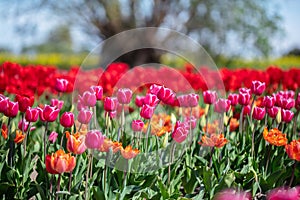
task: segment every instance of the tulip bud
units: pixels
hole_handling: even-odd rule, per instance
[[[245,88],[241,88],[239,91],[239,96],[238,101],[240,105],[245,106],[249,104],[251,97],[250,92],[251,91]]]
[[[59,92],[66,92],[67,90],[68,82],[69,84],[68,80],[64,79],[57,78],[56,80],[55,89]]]
[[[97,100],[101,100],[103,96],[103,90],[102,86],[91,86],[90,89],[93,93],[94,91]]]
[[[293,112],[289,110],[281,109],[281,117],[283,122],[289,123],[292,119],[294,115],[294,113]]]
[[[179,121],[177,121],[175,125],[174,130],[171,136],[177,143],[182,143],[186,138],[189,132],[189,128],[186,123],[183,123]]]
[[[88,124],[90,121],[92,117],[92,113],[93,115],[92,111],[88,110],[80,110],[78,116],[78,121],[83,124]]]
[[[238,99],[239,95],[237,94],[229,94],[228,96],[228,100],[230,100],[231,106],[234,106],[238,104]]]
[[[38,119],[39,114],[39,110],[36,108],[32,108],[28,107],[25,113],[25,119],[29,122],[36,122]]]
[[[104,110],[109,112],[114,111],[116,110],[118,105],[118,101],[116,97],[106,97],[104,100]]]
[[[132,96],[132,91],[130,89],[126,88],[122,88],[118,90],[117,95],[118,102],[121,104],[129,104],[131,100]]]
[[[85,91],[83,94],[82,98],[83,104],[89,107],[94,107],[96,105],[97,101],[97,99],[95,93],[93,93],[89,91]]]
[[[51,143],[55,143],[56,139],[57,141],[58,134],[59,133],[57,133],[53,131],[54,132],[51,132],[48,139]]]
[[[252,93],[259,96],[260,95],[263,93],[266,87],[265,83],[264,82],[256,81],[252,81],[251,90]]]
[[[142,108],[140,112],[140,116],[146,119],[150,119],[154,113],[154,111],[155,107],[153,107],[147,104],[144,104],[142,107]]]
[[[217,98],[217,93],[214,91],[207,90],[203,92],[203,99],[205,104],[214,104],[216,102]]]
[[[140,96],[136,96],[135,103],[137,107],[142,107],[142,106],[144,103],[144,98],[146,97]]]
[[[85,143],[86,147],[90,149],[96,149],[101,148],[99,147],[103,144],[104,140],[104,137],[100,131],[96,130],[92,130],[90,131],[86,134]]]
[[[263,99],[263,106],[267,108],[272,108],[275,104],[275,98],[271,96],[265,96]]]
[[[264,118],[265,114],[266,113],[265,108],[255,107],[254,108],[253,112],[252,117],[257,120],[262,120]]]
[[[18,102],[16,102],[8,101],[8,105],[7,103],[8,106],[6,110],[4,111],[4,115],[8,117],[16,117],[18,113],[19,107]]]
[[[60,119],[60,123],[63,127],[68,128],[73,126],[74,122],[74,114],[71,112],[67,112],[63,113]]]
[[[51,103],[49,104],[53,107],[59,108],[58,109],[60,110],[63,106],[64,105],[64,101],[61,100],[61,101],[57,99],[51,99]]]
[[[132,130],[136,132],[142,131],[142,130],[144,126],[144,122],[140,120],[133,120],[132,123]]]

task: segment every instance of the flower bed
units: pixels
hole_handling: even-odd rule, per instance
[[[129,72],[129,67],[122,63],[113,63],[105,70],[99,69],[81,72],[79,68],[72,68],[68,71],[62,71],[52,67],[36,66],[23,66],[6,62],[0,68],[0,88],[3,93],[0,97],[1,134],[0,192],[3,199],[28,199],[34,196],[38,199],[176,199],[250,199],[281,198],[295,199],[299,198],[300,190],[297,186],[300,182],[299,170],[297,166],[300,159],[300,146],[298,117],[300,108],[300,96],[297,92],[299,70],[295,69],[284,71],[272,66],[265,71],[248,70],[244,69],[232,70],[222,69],[220,72],[227,94],[222,96],[219,92],[207,88],[204,75],[208,77],[216,76],[217,72],[204,67],[197,72],[192,66],[186,64],[185,69],[178,71],[164,67],[157,69],[135,67]],[[150,82],[158,77],[167,79],[165,86]],[[195,91],[190,92],[187,84],[177,79],[178,74],[186,79]],[[79,94],[72,98],[71,92],[76,89],[76,85],[80,85]],[[78,73],[88,75],[83,79],[76,77]],[[141,85],[135,91],[130,90],[139,83]],[[118,84],[123,86],[115,89]]]

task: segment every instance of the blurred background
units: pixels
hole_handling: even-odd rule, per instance
[[[122,31],[140,27],[163,27],[173,29],[189,36],[200,43],[208,52],[212,56],[218,67],[234,68],[239,67],[265,68],[272,64],[287,68],[300,66],[300,39],[298,31],[300,23],[300,1],[294,0],[281,1],[277,0],[264,1],[256,0],[209,0],[114,0],[75,0],[71,1],[63,0],[59,1],[53,0],[31,0],[27,1],[13,0],[8,1],[2,0],[0,4],[0,62],[9,61],[17,62],[23,65],[31,64],[52,65],[62,68],[68,68],[73,65],[80,65],[86,55],[102,41]],[[152,49],[144,49],[135,51],[121,56],[117,61],[125,62],[133,66],[146,63],[161,63],[177,67],[182,66],[184,61],[176,56]]]

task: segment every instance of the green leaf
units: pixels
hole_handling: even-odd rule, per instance
[[[94,185],[93,190],[93,199],[100,200],[106,199],[105,198],[103,191],[101,191],[100,187],[95,187]]]
[[[169,197],[168,189],[167,188],[163,183],[161,178],[159,177],[156,179],[159,181],[157,181],[159,189],[160,189],[161,194],[163,198],[164,199],[168,199]]]
[[[145,199],[143,198],[148,199],[152,199],[157,193],[157,192],[148,187],[146,188],[145,188],[136,192],[132,198],[134,200]]]

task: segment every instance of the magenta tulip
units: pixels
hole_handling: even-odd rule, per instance
[[[214,111],[218,113],[221,113],[228,112],[228,111],[230,107],[230,100],[220,98],[220,99],[217,100],[217,102],[215,102],[214,107]]]
[[[83,104],[89,107],[94,107],[96,105],[97,101],[97,99],[95,93],[89,91],[85,91],[83,94],[82,99]]]
[[[126,88],[120,88],[117,93],[117,98],[119,103],[122,104],[129,104],[131,100],[132,96],[132,91],[130,89]]]
[[[102,86],[91,86],[90,89],[95,94],[96,98],[98,101],[102,99],[103,95],[103,90]]]
[[[16,117],[18,113],[19,109],[19,105],[18,102],[16,102],[8,101],[7,108],[4,112],[4,115],[8,117]]]
[[[39,109],[37,108],[32,108],[28,107],[25,113],[25,119],[29,122],[36,122],[38,119],[39,113]]]
[[[162,86],[156,84],[152,84],[149,89],[149,92],[152,94],[157,95],[159,91],[162,87]]]
[[[281,109],[281,118],[283,122],[289,123],[292,119],[294,115],[294,113],[293,112],[289,110]]]
[[[199,95],[194,93],[191,93],[187,95],[187,100],[189,108],[190,107],[194,107],[198,106],[199,99]]]
[[[116,110],[118,105],[118,101],[116,97],[106,97],[104,100],[104,110],[108,112],[114,111]]]
[[[7,110],[8,106],[9,99],[6,97],[2,95],[0,97],[0,112],[3,113]]]
[[[275,119],[280,109],[280,108],[275,106],[271,108],[267,108],[267,112],[270,117],[274,119]]]
[[[39,112],[40,120],[44,122],[51,122],[55,121],[58,116],[60,110],[58,108],[47,105],[45,105],[45,107],[43,109],[39,108]]]
[[[239,91],[239,94],[238,101],[240,105],[245,106],[249,104],[250,102],[251,97],[250,90],[245,88],[241,88]]]
[[[288,110],[289,110],[295,106],[295,100],[291,98],[281,98],[280,101],[281,101],[280,104],[281,108]]]
[[[251,90],[251,91],[254,95],[258,95],[258,96],[262,94],[265,90],[266,86],[264,82],[262,82],[255,80],[257,81],[252,81]]]
[[[263,99],[263,106],[267,108],[272,108],[275,104],[275,98],[272,96],[265,96]]]
[[[63,113],[60,119],[60,123],[63,127],[68,128],[73,126],[74,122],[74,114],[71,112],[67,112]]]
[[[63,106],[64,105],[64,101],[61,100],[61,101],[57,99],[51,99],[51,103],[49,104],[53,107],[59,108],[58,109],[60,110]]]
[[[140,112],[140,116],[146,119],[150,119],[154,113],[155,107],[153,107],[147,104],[144,104],[142,107],[141,111]]]
[[[228,96],[228,100],[230,100],[231,106],[234,106],[238,104],[238,99],[239,95],[237,94],[229,94]]]
[[[144,97],[143,102],[143,104],[146,104],[150,106],[155,107],[159,102],[160,101],[156,95],[149,93]]]
[[[142,131],[142,130],[144,126],[144,122],[140,120],[133,120],[132,123],[132,130],[136,132],[141,131]]]
[[[180,107],[189,107],[188,96],[186,95],[181,95],[177,97],[178,103]]]
[[[57,78],[56,80],[55,89],[59,92],[66,92],[67,90],[68,82],[69,84],[68,80],[64,79]]]
[[[138,96],[138,94],[135,99],[135,103],[137,107],[142,107],[144,103],[144,98],[146,97],[142,96]]]
[[[269,192],[267,196],[267,200],[296,200],[300,198],[300,189],[299,187],[289,188],[285,188],[281,187],[283,188],[278,188],[274,189],[270,192]]]
[[[261,120],[264,118],[266,112],[265,108],[255,107],[254,108],[252,116],[254,118],[252,119]]]
[[[56,139],[57,141],[58,134],[59,133],[57,133],[53,131],[54,132],[51,132],[48,138],[48,139],[51,143],[55,143]]]
[[[169,105],[173,106],[176,99],[176,94],[169,88],[165,88],[167,87],[162,86],[158,92],[157,95],[158,99],[159,99],[164,103],[168,105]]]
[[[216,101],[218,97],[216,92],[214,91],[207,90],[203,92],[203,99],[205,104],[214,104]]]

